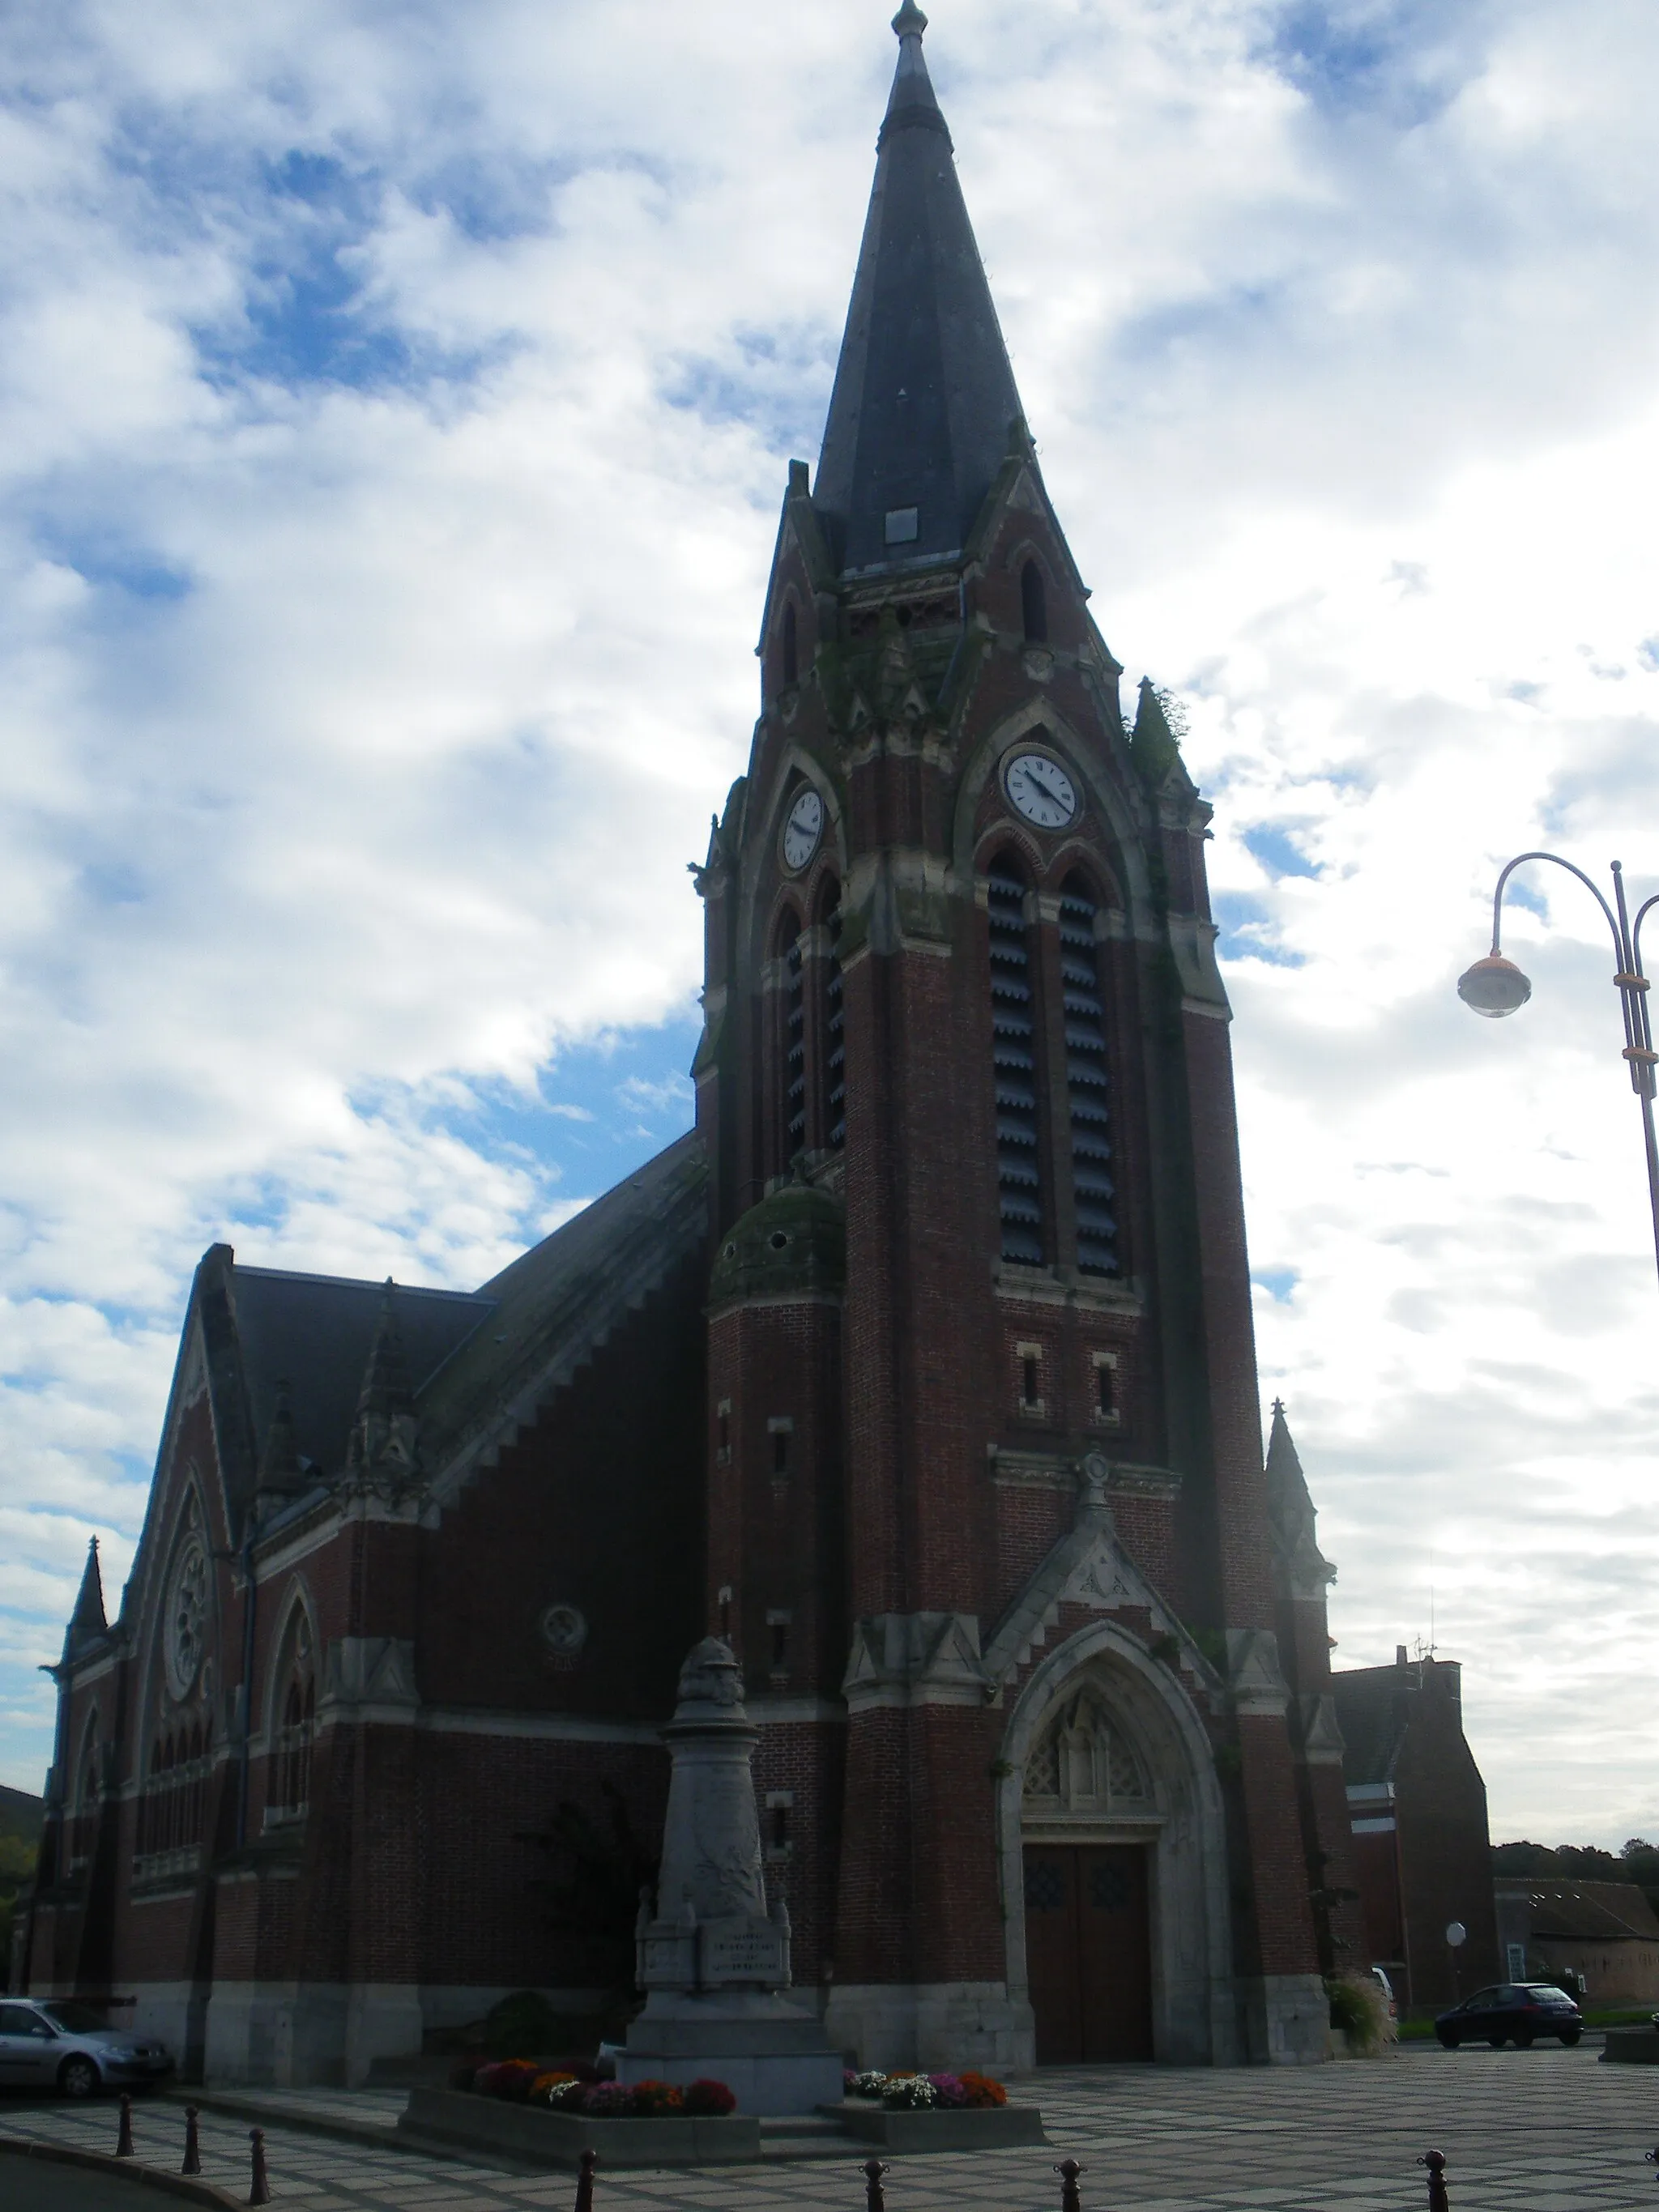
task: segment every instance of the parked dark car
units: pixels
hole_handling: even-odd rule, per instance
[[[1518,2048],[1528,2048],[1538,2036],[1555,2036],[1564,2045],[1577,2045],[1583,2033],[1582,2014],[1576,2002],[1562,1990],[1551,1984],[1492,1984],[1437,2017],[1434,2027],[1440,2043],[1449,2050],[1464,2042],[1486,2041],[1497,2049],[1512,2040]]]
[[[95,2094],[101,2087],[128,2088],[152,2086],[173,2070],[174,2061],[163,2045],[149,2037],[112,2027],[100,2014],[77,2001],[0,2000],[0,2087],[30,2088],[54,2087],[70,2097]]]

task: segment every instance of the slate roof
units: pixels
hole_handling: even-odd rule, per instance
[[[1395,1668],[1334,1671],[1330,1682],[1344,1747],[1343,1771],[1346,1786],[1375,1785],[1390,1781],[1407,1720],[1407,1691]]]
[[[1547,1879],[1499,1877],[1494,1887],[1499,1899],[1525,1899],[1532,1908],[1531,1933],[1534,1937],[1586,1941],[1639,1940],[1659,1942],[1659,1920],[1643,1890],[1633,1882],[1565,1882]]]
[[[811,501],[841,571],[859,573],[958,553],[1009,448],[1011,424],[1024,413],[955,167],[951,136],[935,97],[921,50],[927,17],[908,0],[893,22],[901,53],[879,140],[876,173]],[[916,507],[915,538],[889,545],[885,526],[889,512]]]
[[[460,1292],[231,1265],[228,1273],[234,1324],[256,1454],[264,1454],[280,1409],[292,1425],[294,1448],[316,1476],[329,1481],[345,1468],[359,1403],[392,1395],[404,1404],[411,1389],[425,1472],[436,1476],[458,1454],[496,1443],[573,1375],[627,1312],[640,1304],[706,1235],[706,1169],[701,1139],[694,1132],[678,1140],[475,1291]],[[388,1309],[395,1331],[380,1326]]]
[[[263,1448],[276,1410],[278,1386],[286,1382],[297,1452],[326,1476],[344,1467],[350,1432],[387,1287],[380,1282],[285,1272],[234,1264],[229,1271],[232,1308],[255,1438]],[[417,1391],[495,1309],[488,1293],[464,1293],[394,1285],[390,1293],[411,1382]]]
[[[451,1360],[416,1392],[422,1459],[429,1473],[501,1441],[582,1365],[626,1314],[636,1308],[706,1240],[708,1172],[702,1139],[692,1130],[482,1286],[477,1297],[490,1303],[490,1322],[459,1345]]]

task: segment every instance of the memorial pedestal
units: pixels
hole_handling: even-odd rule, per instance
[[[702,2077],[720,2080],[735,2094],[739,2112],[765,2117],[811,2114],[821,2105],[840,2101],[843,2069],[840,2056],[829,2048],[819,2018],[776,1994],[725,1992],[654,1992],[629,2032],[626,2050],[617,2061],[617,2080],[628,2084],[655,2078],[682,2086]]]
[[[757,1733],[743,1706],[741,1674],[729,1646],[711,1638],[693,1649],[681,1671],[676,1713],[663,1732],[673,1756],[656,1913],[643,1893],[636,1930],[637,1974],[648,2002],[629,2030],[617,2075],[625,2085],[657,2078],[679,2086],[705,2077],[725,2082],[744,2112],[766,2116],[805,2115],[840,2096],[842,2067],[817,2016],[781,1995],[790,1983],[790,1923],[781,1895],[768,1908],[750,1763]]]

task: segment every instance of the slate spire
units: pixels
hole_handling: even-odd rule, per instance
[[[948,556],[960,550],[1009,447],[1012,424],[1024,414],[955,168],[950,135],[934,94],[921,49],[927,19],[913,0],[905,0],[892,24],[900,41],[900,56],[879,142],[876,173],[812,498],[840,569],[853,572]]]
[[[414,1472],[418,1431],[413,1390],[395,1307],[395,1284],[388,1276],[360,1392],[348,1456],[349,1469],[362,1475],[382,1469],[396,1477]]]
[[[299,1451],[288,1381],[279,1378],[276,1385],[275,1403],[259,1465],[258,1488],[260,1492],[284,1493],[303,1487],[304,1472]]]
[[[87,1559],[75,1607],[66,1632],[65,1658],[106,1633],[107,1625],[101,1582],[98,1538],[94,1535],[90,1540]]]
[[[1316,1515],[1281,1400],[1274,1399],[1265,1471],[1268,1505],[1277,1565],[1291,1595],[1322,1599],[1326,1585],[1334,1579],[1334,1571],[1319,1551],[1316,1535]]]

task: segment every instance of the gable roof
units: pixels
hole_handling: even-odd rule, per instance
[[[1494,1887],[1500,1900],[1524,1899],[1531,1907],[1531,1935],[1538,1938],[1603,1941],[1636,1940],[1659,1942],[1659,1919],[1644,1891],[1633,1882],[1565,1882],[1545,1879],[1498,1877]]]

